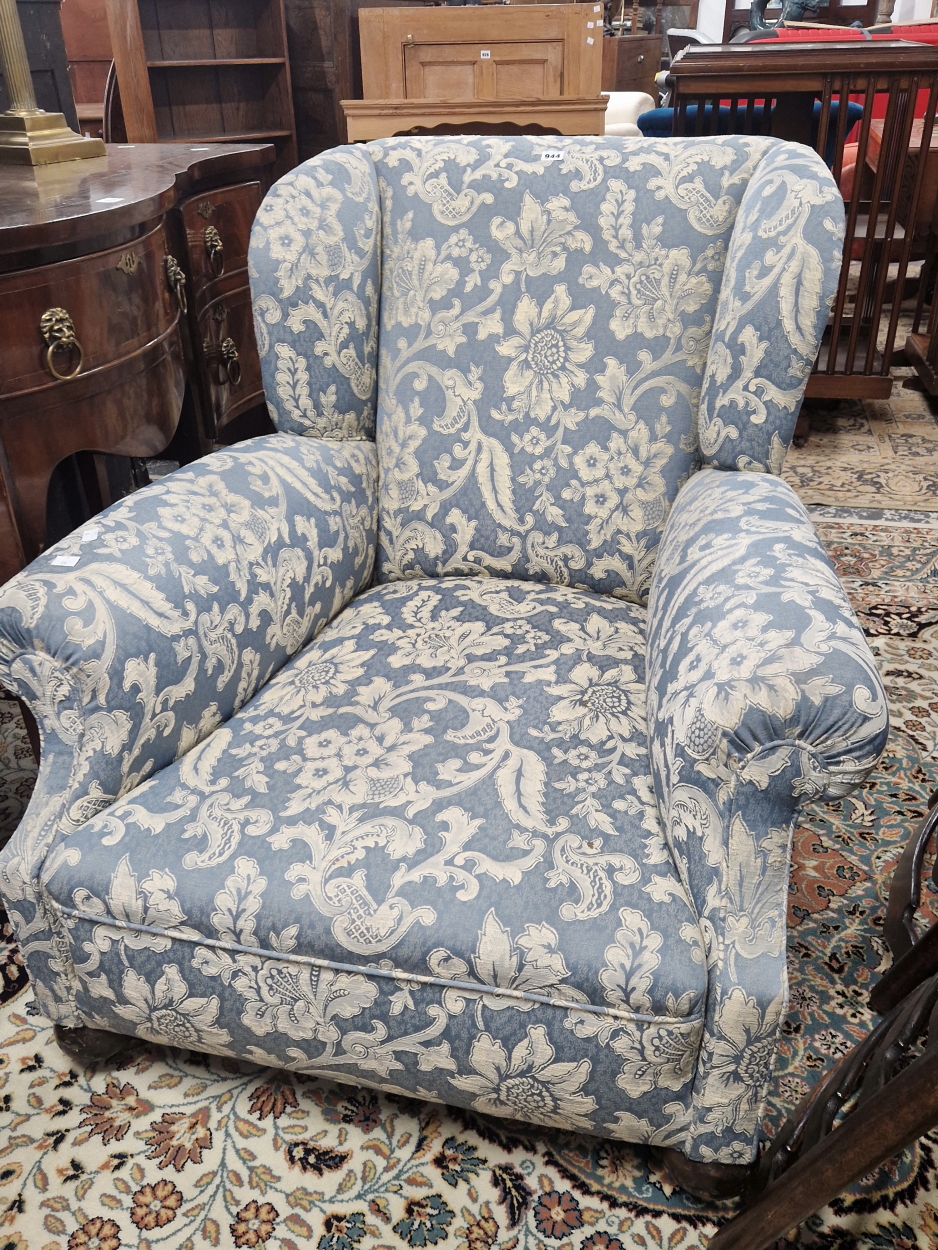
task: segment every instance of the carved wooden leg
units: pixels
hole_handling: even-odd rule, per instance
[[[928,1029],[938,998],[937,976],[909,995],[875,1030],[820,1081],[778,1133],[761,1160],[756,1187],[766,1188],[709,1241],[709,1250],[763,1250],[828,1203],[852,1183],[880,1166],[938,1123],[938,1029]],[[926,1049],[899,1071],[912,1047],[923,1033],[928,1033]],[[831,1128],[840,1110],[857,1093],[855,1108],[835,1127]]]
[[[109,1062],[131,1045],[134,1039],[124,1035],[87,1027],[67,1027],[55,1024],[54,1033],[57,1044],[67,1054],[85,1066]]]
[[[696,1197],[709,1202],[723,1201],[738,1197],[746,1190],[753,1178],[756,1166],[730,1165],[703,1162],[689,1159],[682,1153],[674,1149],[656,1147],[651,1150],[652,1155],[660,1164],[672,1183]]]

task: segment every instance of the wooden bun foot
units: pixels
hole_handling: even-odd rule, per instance
[[[133,1039],[113,1032],[86,1027],[66,1027],[58,1024],[54,1026],[55,1041],[65,1053],[85,1066],[109,1062],[130,1045]]]
[[[672,1183],[694,1196],[708,1202],[721,1202],[739,1197],[747,1188],[755,1172],[755,1165],[731,1165],[715,1163],[706,1163],[690,1159],[679,1151],[670,1148],[654,1147],[651,1153],[666,1173]]]

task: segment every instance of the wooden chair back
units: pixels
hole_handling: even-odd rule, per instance
[[[938,48],[896,41],[805,44],[747,44],[686,47],[672,63],[674,135],[729,133],[768,134],[814,147],[826,160],[845,197],[847,228],[840,284],[828,329],[806,394],[833,398],[856,397],[887,398],[891,389],[890,369],[907,269],[914,248],[924,250],[924,218],[931,219],[932,207],[921,201],[927,161],[918,159],[918,151],[929,152],[938,92]],[[848,102],[863,105],[862,120],[850,125]],[[889,320],[884,342],[880,334],[880,320],[888,308]]]

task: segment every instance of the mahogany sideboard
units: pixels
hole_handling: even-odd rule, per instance
[[[0,453],[0,582],[5,581],[45,548],[48,487],[57,465],[80,452],[134,457],[154,456],[168,447],[186,407],[190,459],[210,448],[222,425],[263,400],[247,277],[247,245],[251,222],[265,190],[273,145],[109,145],[106,157],[40,167],[0,167]],[[90,511],[109,501],[103,488]],[[88,482],[89,504],[95,498],[93,473]]]

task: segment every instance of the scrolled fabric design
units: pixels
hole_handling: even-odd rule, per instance
[[[700,473],[681,493],[668,520],[650,597],[647,664],[649,749],[658,803],[673,861],[694,902],[705,939],[710,976],[704,1045],[695,1080],[694,1118],[687,1128],[693,1156],[730,1163],[751,1160],[785,998],[785,910],[793,819],[802,804],[846,795],[864,780],[884,749],[889,727],[885,691],[867,642],[803,506],[786,483],[767,475],[712,470]]]
[[[529,582],[468,578],[386,584],[363,592],[236,714],[178,761],[72,833],[65,857],[50,857],[42,871],[43,893],[71,950],[81,1016],[104,1026],[346,1080],[361,1079],[498,1114],[605,1132],[617,1109],[637,1108],[657,1122],[663,1106],[690,1093],[700,1044],[706,977],[701,936],[662,839],[647,759],[644,702],[644,609],[606,597]]]
[[[644,603],[666,514],[681,485],[697,467],[696,409],[737,211],[748,186],[775,142],[751,137],[650,143],[642,140],[559,138],[549,146],[562,157],[545,161],[543,139],[386,140],[370,144],[382,203],[382,289],[377,437],[382,465],[379,579],[476,574],[527,578],[585,588]]]
[[[39,781],[24,819],[0,858],[0,886],[21,935],[21,945],[39,1001],[53,1019],[67,1019],[74,1011],[56,936],[48,930],[35,879],[50,846],[126,793],[142,795],[148,782],[229,718],[367,582],[373,569],[377,470],[374,444],[314,441],[277,434],[217,453],[121,501],[95,519],[96,536],[86,543],[78,529],[0,589],[0,682],[31,705],[43,736]]]
[[[729,251],[700,398],[698,433],[702,462],[717,467],[780,473],[791,440],[808,376],[814,365],[839,278],[845,226],[843,198],[821,157],[806,147],[786,144],[769,152],[757,168],[742,198]]]
[[[259,210],[252,229],[249,266],[257,341],[268,407],[278,431],[329,439],[374,438],[378,299],[381,286],[378,195],[373,165],[361,148],[347,147],[319,155],[281,178],[269,192]]]

